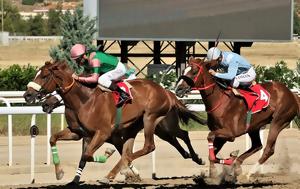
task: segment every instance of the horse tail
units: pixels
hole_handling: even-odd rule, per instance
[[[201,118],[197,115],[197,112],[192,111],[187,108],[182,102],[175,97],[176,98],[175,102],[175,106],[173,107],[177,113],[178,116],[181,122],[185,124],[188,124],[188,121],[191,119],[195,121],[200,124],[205,125],[207,125],[207,120],[205,120]]]

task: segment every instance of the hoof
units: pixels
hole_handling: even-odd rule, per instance
[[[196,158],[198,159],[191,159],[199,165],[204,165],[207,163],[205,161],[200,158]]]
[[[210,169],[209,172],[209,178],[213,178],[211,179],[216,178],[218,177],[218,173],[216,168],[212,168],[214,169]]]
[[[80,178],[78,175],[76,175],[73,180],[72,182],[76,184],[79,184]]]
[[[234,168],[234,173],[237,177],[238,176],[242,174],[242,170],[241,166],[239,166],[235,164],[233,168]]]
[[[110,182],[111,181],[107,178],[105,177],[97,181],[101,184],[109,184]]]
[[[236,158],[238,156],[239,152],[239,150],[235,150],[237,151],[234,151],[230,153],[230,157]]]
[[[68,189],[69,188],[76,189],[78,188],[79,189],[80,187],[79,183],[73,182],[74,181],[71,182],[66,185]]]
[[[61,180],[62,179],[64,175],[64,171],[63,170],[59,170],[56,174],[56,178],[57,180]]]
[[[128,183],[135,183],[143,181],[142,180],[140,176],[141,175],[135,175],[131,174],[133,175],[125,175],[125,182]]]

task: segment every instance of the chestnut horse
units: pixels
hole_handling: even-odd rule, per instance
[[[204,161],[198,157],[193,148],[191,144],[189,136],[187,131],[181,129],[179,125],[179,121],[185,122],[188,120],[180,120],[184,119],[173,110],[171,110],[167,115],[157,126],[155,130],[155,134],[161,139],[166,141],[176,148],[183,158],[192,158],[193,161],[200,165],[205,165]],[[55,145],[57,141],[62,140],[77,140],[81,139],[85,135],[79,125],[76,119],[75,114],[69,107],[65,107],[65,115],[68,126],[67,128],[52,135],[50,139],[51,146]],[[129,128],[121,130],[116,130],[107,142],[108,142],[114,145],[121,155],[124,142],[124,137],[122,137],[122,133],[131,132]],[[45,99],[42,104],[43,111],[47,113],[51,113],[57,106],[63,105],[58,98],[54,95],[48,95]],[[189,149],[190,153],[186,152],[184,148],[180,144],[176,137],[177,137],[183,140]],[[85,166],[85,162],[80,162],[77,172],[82,172]],[[80,174],[77,174],[73,180],[74,183],[78,184],[80,179]],[[200,124],[206,124],[205,120]],[[135,168],[133,168],[133,173],[135,173]],[[140,124],[142,125],[142,119]],[[72,136],[71,133],[75,133]],[[134,175],[138,177],[140,175]]]
[[[278,135],[293,119],[296,115],[300,116],[300,98],[294,94],[283,84],[279,82],[273,82],[263,83],[262,86],[271,94],[270,103],[268,107],[257,113],[253,114],[249,129],[246,126],[246,119],[247,107],[243,99],[235,96],[231,90],[225,89],[219,86],[212,75],[207,71],[216,67],[217,61],[204,62],[203,60],[191,58],[189,60],[188,67],[184,70],[184,74],[179,77],[175,92],[177,96],[182,96],[193,87],[197,88],[200,92],[208,114],[208,125],[210,132],[207,137],[209,146],[210,176],[214,178],[216,171],[213,163],[218,163],[232,165],[234,169],[234,175],[242,174],[241,165],[245,159],[261,149],[262,145],[259,133],[260,128],[270,123],[270,127],[266,146],[261,157],[257,163],[257,167],[262,164],[274,153],[275,145]],[[251,148],[241,155],[236,158],[237,154],[228,159],[220,159],[216,158],[217,153],[221,150],[222,146],[228,141],[232,142],[237,137],[248,133],[252,142]]]
[[[131,104],[126,104],[122,110],[121,126],[117,128],[115,126],[116,113],[117,109],[114,105],[114,101],[112,93],[104,92],[99,88],[89,88],[74,80],[71,76],[73,72],[69,66],[64,62],[56,62],[52,64],[47,63],[42,67],[32,83],[24,94],[25,100],[30,103],[39,97],[39,99],[56,90],[60,95],[64,101],[65,105],[73,111],[76,118],[81,127],[86,131],[88,140],[87,145],[80,160],[84,162],[94,162],[93,154],[111,136],[113,131],[122,128],[130,128],[130,132],[126,132],[126,136],[122,135],[125,142],[123,147],[122,156],[120,160],[106,178],[110,179],[114,179],[117,173],[122,169],[127,169],[133,160],[149,153],[155,149],[154,139],[153,135],[157,124],[167,116],[168,112],[174,110],[183,117],[188,120],[192,115],[196,119],[198,118],[183,105],[179,101],[174,94],[164,89],[160,86],[152,81],[148,80],[139,79],[128,81],[133,87],[131,91],[133,99]],[[142,149],[132,153],[134,139],[138,132],[144,127],[145,144]],[[55,163],[57,174],[61,171],[60,165]],[[144,124],[137,124],[140,118]]]

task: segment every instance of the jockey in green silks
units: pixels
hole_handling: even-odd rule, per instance
[[[98,83],[107,88],[113,91],[117,91],[120,95],[120,99],[117,105],[118,108],[123,105],[126,101],[130,99],[130,96],[124,91],[111,81],[113,80],[117,80],[125,76],[127,70],[124,64],[119,61],[117,57],[98,51],[88,53],[85,45],[81,44],[75,44],[71,49],[70,54],[71,52],[71,58],[78,64],[82,66],[87,70],[89,69],[91,72],[90,76],[84,77],[78,76],[75,74],[72,75],[73,78],[81,82],[90,83]]]

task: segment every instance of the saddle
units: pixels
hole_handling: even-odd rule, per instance
[[[235,88],[236,92],[234,92],[233,88],[229,86],[229,82],[227,82],[223,80],[217,80],[218,85],[225,89],[233,90],[232,91],[235,96],[239,97],[244,99],[247,106],[249,112],[253,114],[259,112],[263,109],[267,107],[268,107],[270,100],[270,93],[259,84],[255,82],[252,83],[251,86],[242,86],[236,89]]]
[[[131,86],[127,81],[123,81],[119,80],[121,81],[116,81],[116,85],[117,85],[130,96],[130,99],[133,99],[133,97],[131,93],[132,84]],[[119,102],[120,98],[121,98],[119,93],[115,91],[110,90],[110,89],[103,86],[99,84],[98,85],[98,86],[102,91],[107,92],[112,92],[116,107]],[[131,101],[126,101],[125,104],[129,103]]]
[[[248,108],[249,109],[247,110],[252,112],[252,114],[259,112],[263,109],[267,107],[268,107],[270,100],[270,93],[259,84],[254,84],[256,85],[252,85],[248,88],[251,90],[239,89],[238,90],[239,92],[245,100]]]

